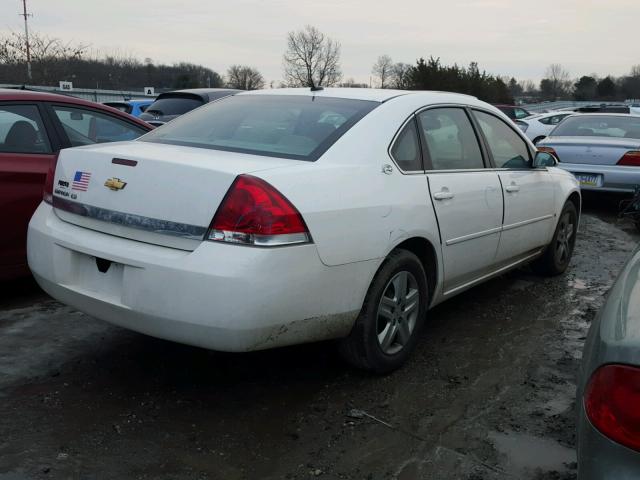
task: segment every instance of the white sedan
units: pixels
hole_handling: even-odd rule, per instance
[[[558,124],[567,117],[575,114],[575,112],[565,111],[555,111],[547,113],[532,116],[525,119],[520,119],[516,121],[517,125],[534,144],[536,144],[543,139],[547,137]]]
[[[238,94],[201,107],[134,141],[63,150],[46,186],[45,199],[29,223],[28,260],[36,280],[51,296],[105,321],[160,338],[223,351],[248,351],[329,339],[340,339],[341,351],[354,365],[378,372],[389,372],[403,363],[415,345],[429,308],[479,283],[531,261],[542,273],[559,274],[567,268],[573,251],[580,208],[580,189],[573,175],[556,167],[552,154],[539,153],[503,113],[476,98],[458,94],[365,89],[278,89]]]

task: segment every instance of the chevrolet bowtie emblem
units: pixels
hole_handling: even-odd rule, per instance
[[[104,184],[104,186],[114,191],[122,190],[127,184],[127,183],[120,180],[119,178],[113,177],[114,178],[109,178]]]

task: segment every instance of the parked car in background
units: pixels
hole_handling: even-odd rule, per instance
[[[135,117],[139,117],[154,101],[153,99],[146,99],[144,100],[129,100],[117,101],[103,102],[103,104],[119,110],[129,114]]]
[[[636,250],[609,292],[605,303],[591,324],[584,348],[577,391],[577,440],[578,476],[579,480],[640,479],[640,255],[640,250]]]
[[[47,173],[53,166],[59,150],[68,147],[134,139],[153,128],[149,125],[131,116],[106,106],[68,96],[19,90],[0,89],[0,210],[3,219],[0,240],[0,279],[4,280],[29,273],[26,260],[26,238],[29,219],[40,202]]]
[[[574,108],[573,110],[578,113],[616,113],[627,114],[631,113],[631,109],[629,105],[621,104],[610,104],[602,103],[604,104],[591,105],[580,107]]]
[[[173,91],[160,94],[156,99],[139,118],[155,126],[159,126],[209,102],[240,92],[241,90],[217,88],[201,88],[197,89],[189,89]]]
[[[565,118],[573,114],[573,112],[551,112],[537,115],[533,115],[527,118],[514,121],[516,124],[534,144],[536,144],[545,137]]]
[[[52,296],[98,318],[146,334],[216,350],[249,351],[340,337],[342,354],[357,367],[385,373],[402,365],[416,344],[427,309],[483,281],[531,261],[540,273],[561,274],[569,265],[576,236],[581,196],[575,177],[556,167],[553,156],[538,151],[502,112],[471,96],[447,93],[348,88],[319,90],[279,89],[239,93],[186,114],[136,141],[62,151],[55,173],[54,185],[70,183],[79,174],[90,177],[84,190],[69,198],[72,187],[47,192],[47,197],[32,218],[29,231],[29,263],[37,281]]]
[[[623,114],[582,114],[568,117],[553,130],[548,137],[538,143],[538,149],[554,154],[560,161],[560,167],[573,173],[580,182],[583,190],[590,190],[632,193],[636,185],[640,185],[640,118]]]
[[[529,111],[521,107],[510,105],[494,105],[512,120],[517,120],[526,118],[532,115]]]

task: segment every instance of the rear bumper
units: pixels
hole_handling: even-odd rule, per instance
[[[557,166],[574,174],[584,173],[585,174],[596,174],[602,176],[602,184],[598,187],[582,185],[581,190],[602,191],[628,193],[633,193],[635,186],[640,185],[640,167],[629,167],[613,165],[610,166],[604,165],[575,164],[562,162]]]
[[[165,339],[222,351],[248,351],[340,337],[348,334],[359,312],[369,282],[377,266],[377,261],[361,262],[329,268],[321,262],[314,244],[282,248],[254,248],[203,241],[193,252],[153,245],[109,235],[73,225],[59,219],[49,204],[42,203],[29,224],[28,243],[29,265],[38,283],[53,297],[95,317],[126,328]],[[100,273],[95,258],[102,258],[112,262],[106,273]]]
[[[578,479],[583,480],[634,480],[640,478],[640,453],[629,449],[603,436],[591,423],[586,416],[580,397],[578,403],[577,453],[578,459]]]

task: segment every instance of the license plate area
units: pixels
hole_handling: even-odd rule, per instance
[[[597,187],[601,187],[603,180],[602,175],[598,174],[578,173],[574,173],[574,175],[579,182],[582,186]]]
[[[78,252],[73,252],[75,269],[74,282],[77,287],[85,291],[93,293],[94,296],[110,300],[120,302],[122,294],[125,265]]]

